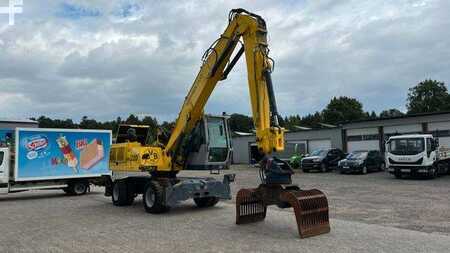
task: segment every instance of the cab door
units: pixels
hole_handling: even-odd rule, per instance
[[[222,163],[227,161],[229,158],[229,154],[230,148],[228,128],[227,127],[225,118],[215,117],[207,117],[207,123],[208,157],[208,162],[218,162]]]
[[[0,193],[8,193],[9,172],[9,158],[10,154],[9,152],[9,148],[0,148]]]

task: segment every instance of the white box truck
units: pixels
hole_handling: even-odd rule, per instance
[[[396,178],[400,178],[404,175],[420,175],[432,178],[445,174],[449,172],[450,158],[450,141],[447,137],[441,141],[430,134],[412,134],[410,135],[400,135],[390,137],[386,143],[386,163],[389,173],[393,174]]]
[[[5,194],[29,190],[60,189],[71,195],[81,195],[87,192],[90,184],[103,184],[103,179],[110,174],[109,169],[109,154],[112,136],[111,131],[101,130],[59,129],[27,128],[17,128],[12,130],[1,130],[0,141],[0,194]]]

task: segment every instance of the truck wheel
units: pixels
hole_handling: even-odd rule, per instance
[[[73,181],[75,182],[70,182],[68,185],[68,187],[63,189],[64,192],[69,195],[82,195],[86,193],[89,187],[89,183],[85,181]]]
[[[215,197],[205,197],[201,198],[194,198],[194,201],[197,206],[197,207],[202,208],[215,206],[219,201],[219,198]]]
[[[88,189],[89,186],[88,183],[80,181],[79,182],[75,182],[73,185],[73,191],[74,195],[82,195],[86,193]]]
[[[447,165],[448,164],[444,163],[441,162],[436,165],[436,166],[438,174],[438,176],[444,175],[447,174]]]
[[[130,205],[133,203],[134,199],[134,193],[133,193],[125,180],[121,180],[114,182],[112,188],[113,188],[111,196],[113,204],[117,206],[125,206]]]
[[[160,184],[159,182],[152,180],[145,187],[143,197],[143,201],[144,207],[146,212],[154,214],[162,213],[166,212],[171,208],[168,206],[164,205],[164,189]]]
[[[430,170],[427,178],[429,179],[433,179],[437,177],[438,175],[438,168],[436,167],[434,167],[431,171]]]

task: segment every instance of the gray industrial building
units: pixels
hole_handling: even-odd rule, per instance
[[[450,112],[442,112],[438,113],[427,113],[401,116],[383,119],[365,120],[343,123],[337,127],[295,131],[286,133],[285,138],[286,139],[285,150],[282,154],[277,155],[282,158],[287,158],[294,153],[295,146],[300,153],[309,153],[314,150],[320,148],[339,148],[346,152],[350,152],[356,150],[379,150],[385,152],[384,144],[389,136],[402,134],[425,133],[431,133],[436,137],[450,139]],[[255,139],[255,135],[249,136],[237,136],[233,137],[233,163],[249,164],[253,159],[257,159],[257,153]]]
[[[297,146],[297,150],[302,153],[308,153],[319,148],[342,148],[342,139],[341,128],[335,127],[336,128],[320,129],[315,129],[291,132],[287,132],[285,135],[285,150],[282,154],[278,154],[279,157],[284,158],[288,158],[294,151],[295,146]],[[232,146],[233,144],[233,162],[236,163],[247,164],[251,162],[253,157],[256,160],[257,152],[255,135],[249,136],[237,136],[233,137]]]
[[[1,120],[0,118],[0,146],[8,145],[13,139],[15,128],[20,127],[29,127],[34,128],[38,127],[38,122],[30,120]]]
[[[0,129],[14,129],[18,127],[38,127],[38,123],[37,121],[29,120],[14,120],[0,119]]]

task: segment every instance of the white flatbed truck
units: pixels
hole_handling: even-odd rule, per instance
[[[432,178],[449,173],[450,157],[450,141],[440,140],[438,138],[434,138],[432,134],[413,134],[411,135],[400,135],[390,137],[386,143],[386,162],[389,173],[393,174],[396,178],[400,178],[405,175],[420,176],[424,176]]]

